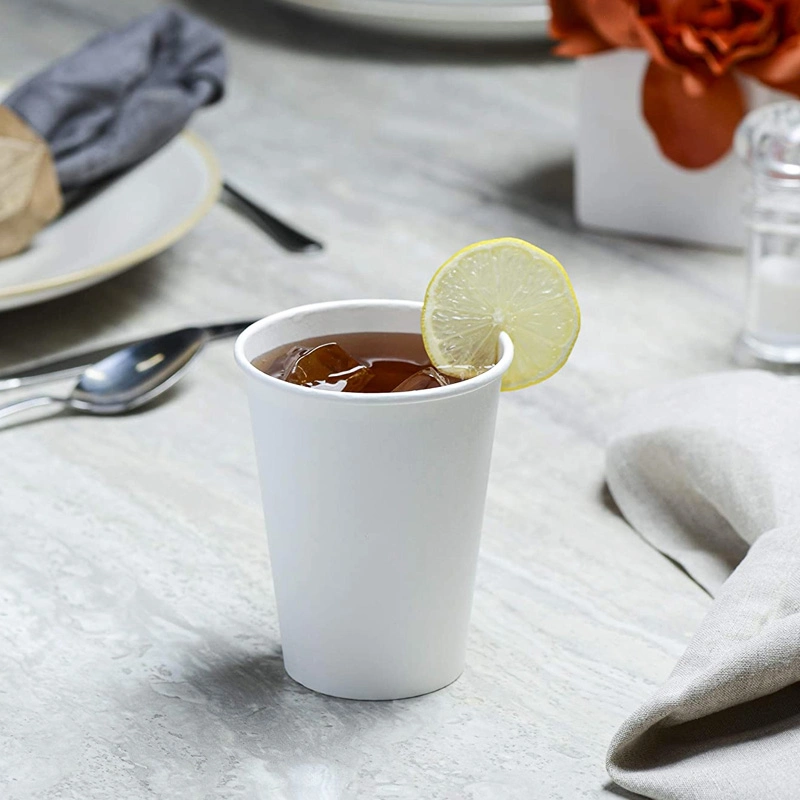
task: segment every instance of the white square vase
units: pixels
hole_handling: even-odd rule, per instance
[[[642,84],[649,59],[647,52],[635,50],[620,50],[579,59],[579,116],[575,176],[576,213],[580,223],[587,227],[623,233],[723,247],[741,247],[746,237],[742,215],[743,196],[747,179],[746,169],[732,152],[708,168],[688,171],[663,157],[642,115]],[[751,80],[742,81],[750,108],[786,98],[783,94],[770,90]]]

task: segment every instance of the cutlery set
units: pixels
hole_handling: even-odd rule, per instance
[[[121,414],[139,407],[161,395],[176,383],[208,342],[237,335],[255,320],[249,320],[198,327],[187,327],[146,338],[36,361],[26,366],[0,371],[0,391],[61,380],[78,376],[77,382],[67,396],[39,395],[22,399],[0,407],[0,419],[12,414],[37,407],[58,406],[90,414],[105,415]]]
[[[209,341],[236,336],[256,320],[250,320],[179,329],[158,335],[42,359],[17,367],[0,371],[0,392],[73,378],[78,380],[66,396],[36,395],[0,406],[0,420],[13,414],[38,407],[57,406],[89,414],[112,415],[126,413],[155,399],[175,384]],[[223,196],[228,205],[258,226],[278,244],[289,252],[306,253],[322,250],[323,245],[279,219],[244,195],[226,181],[223,185]]]

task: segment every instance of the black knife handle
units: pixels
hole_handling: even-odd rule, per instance
[[[283,222],[242,194],[227,181],[222,185],[225,191],[233,201],[232,205],[269,235],[279,244],[290,252],[311,252],[323,249],[323,245],[319,242],[291,227],[287,223]]]

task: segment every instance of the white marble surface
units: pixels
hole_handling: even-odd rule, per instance
[[[196,0],[190,5],[228,27],[233,69],[228,99],[193,126],[215,147],[229,176],[272,208],[325,240],[329,248],[317,256],[288,255],[222,205],[171,251],[78,296],[0,315],[0,365],[61,349],[196,322],[261,315],[303,302],[363,296],[420,298],[431,273],[451,252],[471,241],[499,235],[520,235],[555,253],[568,268],[584,311],[584,329],[568,367],[543,386],[502,397],[466,672],[453,686],[427,697],[392,703],[353,703],[313,695],[284,676],[245,400],[229,343],[212,345],[187,381],[161,404],[122,419],[60,416],[0,430],[0,795],[6,800],[72,798],[207,798],[475,800],[574,800],[617,796],[604,771],[604,753],[614,729],[665,678],[710,604],[709,598],[679,570],[641,541],[616,513],[603,491],[603,438],[608,413],[628,392],[677,377],[726,368],[741,315],[742,265],[737,256],[600,236],[578,231],[572,218],[569,165],[575,116],[573,67],[550,59],[545,46],[488,51],[392,41],[315,24],[256,0]],[[14,79],[68,50],[99,29],[154,7],[152,0],[1,0],[0,75]]]

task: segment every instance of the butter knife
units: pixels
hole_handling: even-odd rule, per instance
[[[118,350],[136,343],[140,343],[165,334],[158,334],[87,350],[77,351],[61,356],[48,357],[0,371],[0,391],[9,390],[31,385],[73,377],[81,373],[85,368]],[[254,320],[199,326],[207,335],[209,341],[237,335],[256,320]]]
[[[291,252],[312,252],[322,250],[324,246],[318,241],[290,226],[244,195],[226,180],[223,185],[224,195],[229,206],[247,218],[270,236],[285,249]]]

